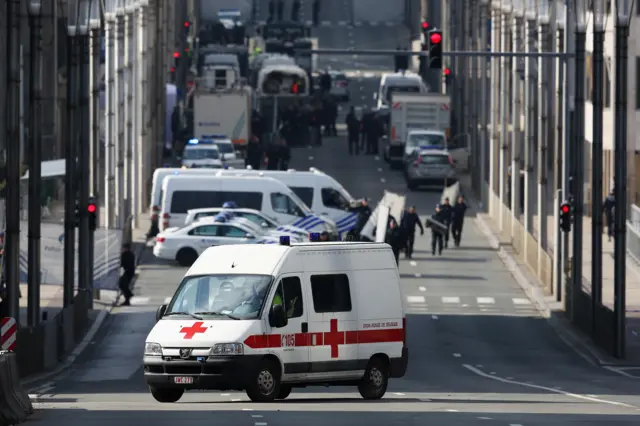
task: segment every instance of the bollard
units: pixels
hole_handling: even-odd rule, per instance
[[[17,324],[15,319],[10,317],[5,317],[0,320],[0,349],[14,352],[16,348],[17,333],[18,329]]]

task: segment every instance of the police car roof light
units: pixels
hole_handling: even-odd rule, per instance
[[[222,207],[226,209],[233,209],[237,208],[237,204],[233,201],[228,201],[223,203]]]
[[[227,215],[223,214],[225,213],[221,213],[215,216],[215,221],[220,222],[226,222],[227,220]]]
[[[192,139],[188,140],[187,144],[192,145],[196,145],[200,143],[200,141],[199,140],[194,138],[195,139]]]
[[[279,243],[280,241],[280,245],[289,246],[290,244],[290,236],[286,235],[282,235],[284,236],[280,236]]]
[[[311,242],[316,242],[320,241],[320,234],[315,232],[309,234],[309,238]]]

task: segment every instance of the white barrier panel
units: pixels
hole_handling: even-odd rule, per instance
[[[96,229],[95,234],[94,261],[94,277],[93,288],[102,289],[116,289],[119,273],[120,251],[122,236],[122,230],[112,230]],[[41,284],[46,285],[62,285],[64,281],[64,229],[63,225],[46,223],[41,226]],[[20,256],[20,282],[28,282],[28,244],[27,221],[21,221]],[[77,287],[78,249],[78,234],[76,230],[75,269],[75,284]]]
[[[375,241],[378,242],[385,242],[386,232],[387,225],[389,216],[389,207],[384,205],[380,205],[376,208],[378,208],[378,214],[376,230]]]
[[[405,207],[405,197],[391,192],[385,191],[384,196],[373,211],[371,216],[361,231],[360,235],[367,238],[372,241],[377,241],[376,237],[378,225],[378,217],[380,214],[380,206],[386,206],[387,210],[386,214],[394,217],[399,223],[403,211]]]
[[[460,185],[459,183],[455,183],[455,184],[445,188],[442,193],[440,203],[444,203],[445,198],[449,198],[449,200],[451,204],[455,203],[459,195],[461,195]]]

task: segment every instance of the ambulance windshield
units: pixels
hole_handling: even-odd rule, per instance
[[[266,275],[207,275],[186,277],[180,285],[171,303],[167,308],[165,316],[172,313],[177,318],[181,313],[187,315],[197,315],[201,317],[206,317],[210,316],[234,319],[257,319],[259,315],[273,277]]]

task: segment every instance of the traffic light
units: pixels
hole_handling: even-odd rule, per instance
[[[80,212],[80,208],[78,204],[76,204],[74,210],[74,227],[79,227],[80,223],[80,216],[81,216]]]
[[[429,49],[429,68],[436,69],[442,69],[442,40],[443,42],[442,32],[435,29],[428,32],[427,42]]]
[[[189,21],[185,21],[184,24],[183,23],[185,33],[189,33],[191,27],[191,23]]]
[[[421,23],[421,27],[422,33],[426,36],[429,30],[429,25],[427,21],[425,20],[424,19]]]
[[[87,206],[87,210],[89,221],[89,228],[91,231],[95,231],[97,227],[98,223],[97,212],[97,204],[94,199],[90,199],[88,204]]]
[[[450,85],[453,75],[452,77],[452,72],[450,68],[447,67],[443,69],[444,80],[446,85]]]
[[[571,231],[571,227],[572,213],[571,215],[572,207],[568,201],[564,201],[560,207],[560,216],[559,223],[560,227],[563,232],[567,233]]]

